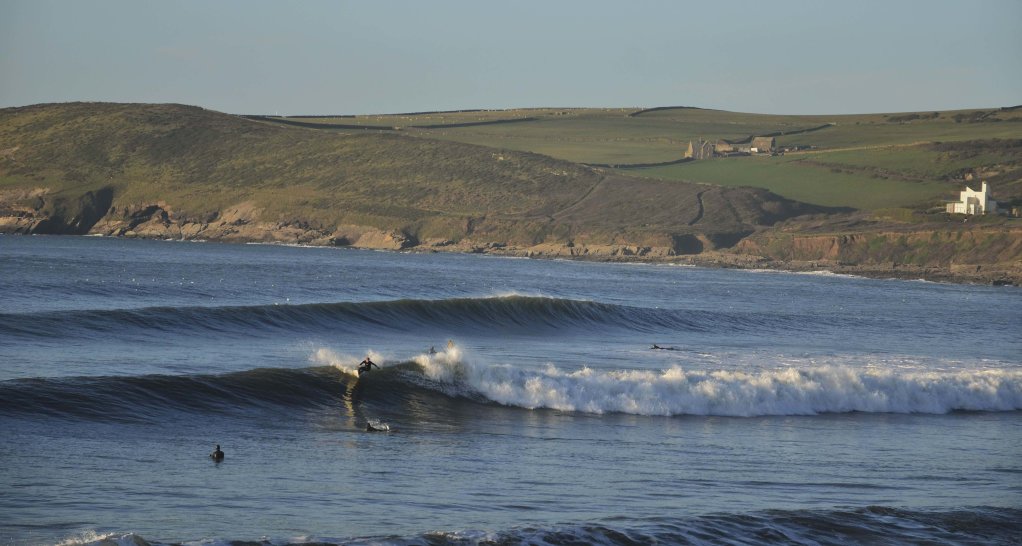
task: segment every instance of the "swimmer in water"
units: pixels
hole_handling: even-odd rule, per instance
[[[217,443],[215,451],[208,456],[215,461],[218,462],[222,461],[224,458],[224,453],[221,449],[221,446]]]

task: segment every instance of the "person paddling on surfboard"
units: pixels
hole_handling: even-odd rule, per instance
[[[223,461],[224,457],[224,453],[221,449],[220,445],[217,443],[215,451],[210,454],[210,458],[217,462]]]
[[[375,366],[379,370],[379,366],[372,362],[368,355],[359,365],[358,370],[358,374],[361,375],[369,371]]]

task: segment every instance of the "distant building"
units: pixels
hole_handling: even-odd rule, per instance
[[[774,137],[752,137],[746,141],[738,142],[733,142],[725,139],[721,139],[716,142],[714,148],[717,155],[744,155],[754,153],[772,153],[777,149]]]
[[[991,199],[989,189],[987,182],[983,182],[980,191],[975,191],[967,186],[964,191],[960,192],[960,200],[955,202],[949,202],[946,206],[947,213],[955,213],[973,215],[993,213],[997,211],[997,202]]]
[[[710,142],[700,139],[696,141],[690,141],[685,156],[686,158],[699,159],[708,159],[714,157],[714,145]]]
[[[755,149],[756,153],[772,153],[776,148],[776,141],[774,137],[753,137],[750,148]]]
[[[722,139],[717,141],[714,147],[716,155],[721,155],[725,156],[730,155],[745,155],[751,153],[751,145],[748,143],[734,143],[724,139]]]

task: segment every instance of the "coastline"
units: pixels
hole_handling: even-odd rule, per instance
[[[756,255],[722,251],[709,251],[698,254],[676,255],[667,249],[621,245],[580,246],[560,244],[544,244],[522,247],[501,243],[484,243],[436,241],[410,245],[390,237],[371,236],[369,245],[339,244],[336,238],[324,237],[288,241],[277,237],[168,237],[163,234],[140,234],[120,235],[93,231],[78,236],[228,244],[260,244],[303,247],[372,250],[406,253],[436,253],[481,254],[501,257],[660,265],[672,265],[720,269],[756,270],[789,273],[844,275],[881,280],[914,280],[967,285],[1022,286],[1022,264],[965,264],[946,267],[914,265],[891,262],[879,264],[853,264],[824,260],[779,260]],[[29,235],[21,233],[0,232],[7,236]]]
[[[669,264],[721,269],[757,270],[790,273],[823,274],[843,275],[882,280],[917,280],[956,284],[1007,286],[1022,286],[1022,266],[989,265],[989,264],[954,266],[946,268],[895,263],[879,264],[847,264],[824,260],[807,261],[799,260],[779,260],[753,255],[714,251],[693,255],[659,256],[648,257],[640,256],[527,256],[514,252],[491,252],[483,253],[534,258],[555,258],[603,262]]]

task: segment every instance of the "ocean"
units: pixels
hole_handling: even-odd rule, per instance
[[[0,544],[646,544],[879,543],[1018,544],[1022,535],[1022,290],[1018,288],[656,265],[517,259],[478,255],[379,252],[347,249],[131,240],[91,237],[0,236]],[[355,368],[368,355],[380,367],[360,377]],[[208,457],[218,443],[226,455],[221,463]]]

